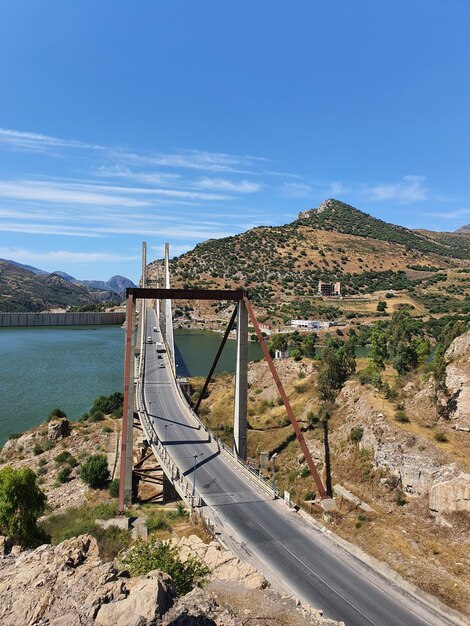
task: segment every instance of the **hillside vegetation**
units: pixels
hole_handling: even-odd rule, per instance
[[[70,306],[81,307],[102,303],[110,303],[121,298],[116,292],[95,289],[82,285],[77,285],[57,274],[41,275],[25,269],[19,266],[0,260],[0,311],[11,312],[38,312],[52,308],[65,308]]]
[[[301,213],[294,222],[278,227],[258,227],[238,235],[204,242],[171,262],[172,285],[193,288],[246,288],[253,302],[273,320],[327,314],[325,307],[335,307],[330,317],[348,313],[370,313],[370,308],[359,312],[355,303],[330,302],[326,305],[316,298],[318,281],[341,281],[342,294],[348,298],[383,292],[398,291],[410,297],[408,301],[419,313],[470,312],[468,267],[470,255],[470,239],[462,233],[423,233],[386,223],[337,200],[327,200],[318,208]],[[222,311],[224,304],[213,305],[216,313]],[[155,276],[155,262],[150,267],[150,277]]]

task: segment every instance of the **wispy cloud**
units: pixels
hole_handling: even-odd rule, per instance
[[[84,264],[105,263],[113,263],[127,261],[138,261],[141,255],[124,255],[113,253],[96,252],[90,251],[78,252],[59,250],[61,251],[52,251],[38,252],[30,250],[18,248],[14,248],[0,247],[0,257],[14,260],[21,263],[32,264],[50,263],[51,262],[59,264],[64,263]]]
[[[438,217],[446,219],[460,219],[470,215],[470,208],[463,208],[461,209],[431,213],[428,213],[429,216]]]
[[[429,197],[429,191],[425,185],[425,176],[406,175],[400,181],[393,183],[381,183],[374,185],[363,185],[362,192],[372,200],[381,201],[396,201],[404,203],[427,200]]]
[[[59,148],[70,148],[90,150],[105,150],[104,146],[68,139],[62,139],[38,133],[18,131],[9,129],[0,128],[0,143],[14,149],[36,152],[42,152],[48,150],[56,150]]]
[[[244,194],[257,192],[262,189],[262,184],[247,180],[235,181],[222,178],[216,178],[204,177],[197,180],[193,183],[195,187],[203,189],[208,189],[231,192]]]

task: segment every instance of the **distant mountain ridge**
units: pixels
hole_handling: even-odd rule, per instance
[[[54,308],[66,308],[76,306],[84,306],[117,302],[121,300],[121,296],[114,291],[93,289],[85,285],[77,284],[56,273],[48,274],[38,274],[17,265],[0,259],[0,311],[17,312],[38,312]]]
[[[121,294],[125,293],[126,289],[136,287],[130,279],[119,275],[112,276],[108,281],[92,280],[81,280],[76,278],[65,272],[58,270],[52,272],[48,272],[32,266],[19,263],[9,259],[0,259],[0,260],[33,273],[34,274],[42,276],[54,275],[59,276],[65,280],[74,284],[77,285],[87,286],[95,289],[115,292],[117,294]]]

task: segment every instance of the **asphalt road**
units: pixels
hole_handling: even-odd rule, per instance
[[[157,356],[156,343],[147,344],[144,374],[144,399],[159,438],[165,443],[168,453],[191,482],[196,481],[196,487],[210,510],[210,516],[221,530],[222,538],[252,562],[265,576],[314,607],[323,610],[326,617],[344,621],[347,626],[408,626],[439,625],[456,623],[431,608],[417,597],[398,589],[372,569],[339,547],[332,539],[309,524],[296,513],[289,512],[281,501],[274,501],[232,463],[219,454],[204,430],[189,413],[176,389],[166,353]],[[162,342],[161,333],[152,331],[156,323],[154,311],[149,311],[145,336],[152,336],[154,342]]]

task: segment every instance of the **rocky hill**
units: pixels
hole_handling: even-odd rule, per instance
[[[334,532],[388,565],[418,587],[436,596],[449,605],[470,615],[470,562],[468,550],[468,533],[470,529],[470,462],[468,453],[470,433],[470,399],[468,394],[469,376],[470,331],[454,339],[445,356],[445,377],[448,391],[437,400],[448,404],[441,418],[436,415],[435,382],[425,367],[401,380],[388,364],[381,374],[383,385],[365,383],[361,373],[368,365],[368,359],[358,359],[358,374],[347,381],[337,398],[328,427],[333,483],[340,510],[329,518],[330,527]],[[253,463],[257,463],[261,452],[277,453],[275,479],[280,490],[289,490],[292,500],[323,523],[321,507],[311,503],[316,489],[265,361],[249,364],[248,435],[248,451]],[[276,361],[276,366],[317,467],[325,475],[324,431],[316,416],[320,403],[316,386],[319,361],[304,358],[299,363],[290,358]],[[201,416],[231,446],[233,411],[233,375],[217,375],[201,407]],[[193,379],[194,390],[201,389],[202,379]]]
[[[119,300],[121,295],[113,291],[98,289],[94,289],[82,284],[76,284],[70,280],[58,274],[38,274],[0,259],[0,311],[38,312],[52,308],[66,308],[70,306],[79,306],[103,303]]]
[[[272,317],[307,316],[319,311],[318,303],[313,300],[317,296],[318,281],[340,281],[343,296],[356,296],[398,290],[408,293],[412,292],[416,307],[425,310],[467,311],[470,307],[468,278],[465,274],[470,258],[470,241],[459,235],[450,236],[425,234],[402,227],[386,223],[337,200],[330,199],[321,204],[319,208],[302,212],[294,222],[279,227],[258,227],[236,236],[207,241],[198,245],[191,251],[173,260],[171,268],[174,285],[192,288],[247,288],[254,303],[260,306]],[[155,262],[150,267],[150,277],[155,276]]]

